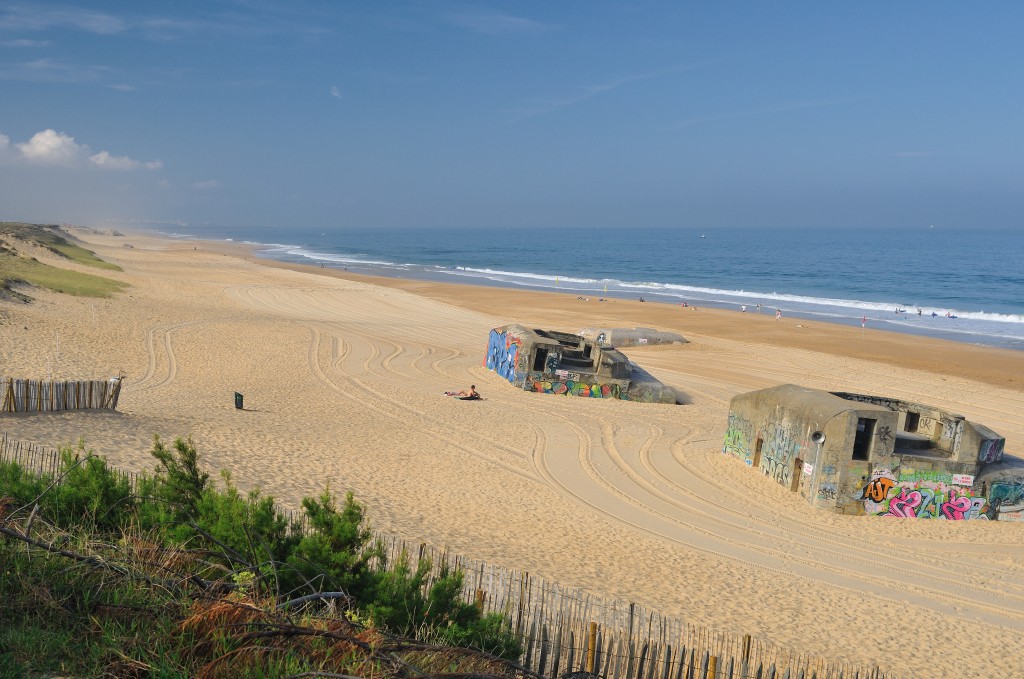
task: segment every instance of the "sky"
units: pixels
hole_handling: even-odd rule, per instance
[[[1024,2],[479,2],[220,1],[48,3],[0,1],[0,219],[104,226],[159,225],[349,228],[681,227],[690,228],[1020,228],[1024,211]]]

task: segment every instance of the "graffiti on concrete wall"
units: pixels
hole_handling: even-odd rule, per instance
[[[754,439],[754,430],[752,424],[745,418],[730,412],[728,419],[728,425],[722,451],[723,453],[737,456],[749,466],[753,464],[751,446],[750,442]]]
[[[742,416],[730,413],[728,426],[722,450],[723,453],[735,455],[752,467],[753,460],[752,442],[761,439],[761,455],[758,465],[763,473],[783,485],[790,485],[794,463],[800,450],[809,446],[808,442],[785,422],[781,423],[769,422],[762,431],[756,431],[752,423]],[[819,487],[819,492],[824,488],[827,494],[827,479],[826,483]]]
[[[981,463],[993,463],[1002,461],[1004,449],[1005,439],[996,439],[994,440],[983,440],[979,448],[979,454],[978,458]]]
[[[847,393],[843,392],[836,393],[845,400],[857,402],[867,403],[884,407],[895,412],[899,410],[902,402],[896,400],[860,394]]]
[[[563,381],[543,379],[542,373],[533,373],[527,380],[527,389],[541,393],[597,398],[610,398],[628,400],[629,396],[626,391],[617,384],[603,384],[567,379]]]
[[[491,330],[489,338],[489,343],[485,359],[485,366],[511,382],[515,382],[519,350],[521,346],[520,338],[511,336],[506,332],[499,332]]]
[[[954,475],[948,472],[928,470],[907,470],[897,475],[890,470],[877,470],[860,490],[860,498],[864,503],[865,513],[889,517],[954,520],[989,520],[989,503],[986,498],[974,496],[972,488],[954,483]]]
[[[936,426],[936,422],[933,418],[926,414],[921,414],[919,421],[918,420],[917,432],[933,432]]]
[[[1013,480],[993,482],[989,490],[989,512],[990,518],[1005,521],[1024,521],[1024,479],[1013,479]]]
[[[797,433],[784,422],[771,422],[766,427],[763,433],[764,442],[762,448],[762,468],[766,474],[782,485],[786,485],[790,483],[793,464],[799,450],[807,446],[807,441],[801,439]]]
[[[950,441],[947,448],[955,457],[959,452],[960,444],[963,431],[963,421],[958,419],[953,419],[943,418],[942,423],[943,430],[941,438]]]
[[[883,503],[889,496],[890,492],[896,483],[896,478],[890,470],[885,469],[874,472],[863,488],[860,499],[866,502],[877,503]]]

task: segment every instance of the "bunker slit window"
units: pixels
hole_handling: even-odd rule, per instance
[[[865,461],[870,459],[871,444],[875,431],[875,427],[877,420],[866,418],[859,418],[854,442],[852,459]]]
[[[921,414],[907,411],[904,430],[912,433],[917,431],[919,425],[920,415]]]
[[[800,457],[794,460],[794,465],[791,478],[791,483],[790,492],[798,492],[802,473],[803,461]]]
[[[544,372],[548,353],[547,349],[537,348],[533,364],[533,371],[538,372]]]
[[[759,437],[756,440],[755,450],[752,467],[756,468],[760,468],[761,454],[762,453],[763,439]]]

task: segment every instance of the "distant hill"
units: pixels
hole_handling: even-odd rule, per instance
[[[120,271],[120,267],[99,258],[91,251],[83,247],[60,226],[14,222],[0,222],[0,299],[28,302],[32,298],[24,286],[35,286],[73,295],[93,297],[106,297],[125,288],[127,284],[107,278],[41,262],[33,254],[39,247],[59,260],[64,260],[93,268]]]

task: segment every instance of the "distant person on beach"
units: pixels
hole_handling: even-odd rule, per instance
[[[469,390],[449,391],[443,393],[447,396],[453,396],[465,400],[475,400],[481,398],[479,394],[475,389],[475,385],[471,385]]]
[[[644,298],[642,296],[639,298],[639,302],[645,302]]]
[[[776,309],[776,321],[781,320],[782,316],[782,314],[781,309]]]
[[[747,306],[745,305],[741,305],[741,312],[746,312],[747,308]]]

